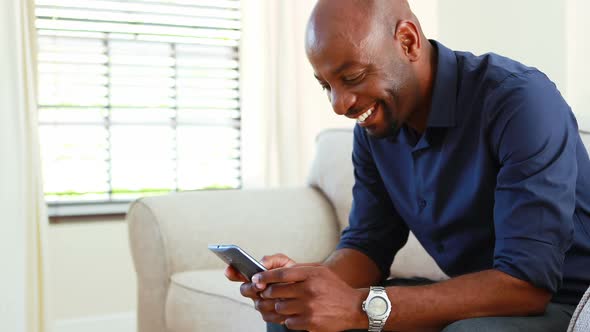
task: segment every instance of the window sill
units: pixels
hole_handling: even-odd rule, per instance
[[[52,223],[57,222],[66,221],[70,219],[92,219],[95,217],[124,217],[128,211],[131,201],[121,201],[117,202],[95,202],[73,203],[48,203],[48,215]]]

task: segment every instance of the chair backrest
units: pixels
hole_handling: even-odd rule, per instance
[[[315,157],[310,170],[308,178],[309,185],[318,188],[331,202],[335,209],[341,230],[345,228],[348,224],[349,211],[352,203],[352,187],[354,182],[352,161],[351,158],[352,154],[353,132],[351,129],[331,129],[321,132],[316,139],[316,150]]]

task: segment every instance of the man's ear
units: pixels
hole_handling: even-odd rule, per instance
[[[418,29],[414,23],[410,21],[400,21],[396,28],[396,40],[399,44],[403,52],[410,62],[415,62],[420,58],[421,52],[421,38]]]

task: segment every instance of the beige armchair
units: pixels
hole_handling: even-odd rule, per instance
[[[296,188],[192,192],[140,199],[133,204],[127,216],[131,249],[138,280],[138,332],[264,331],[265,325],[249,300],[240,296],[238,284],[227,281],[223,275],[224,264],[206,249],[208,244],[221,243],[239,245],[256,257],[281,252],[300,262],[321,261],[329,255],[337,244],[341,230],[346,225],[352,200],[351,190],[353,181],[351,160],[352,130],[330,130],[321,134],[317,141],[317,153],[310,173],[308,186]],[[438,280],[448,278],[411,234],[408,244],[397,254],[392,270],[392,276],[403,277],[418,276]],[[575,332],[590,331],[590,304],[586,295],[570,327]]]

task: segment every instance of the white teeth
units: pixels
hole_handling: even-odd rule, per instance
[[[358,122],[363,122],[372,114],[373,110],[373,108],[370,108],[368,111],[360,115],[357,119]]]

